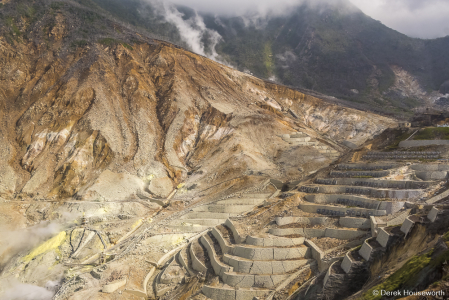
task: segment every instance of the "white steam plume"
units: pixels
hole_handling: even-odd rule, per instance
[[[164,17],[166,21],[176,26],[180,34],[181,38],[193,52],[204,56],[221,63],[224,63],[215,49],[216,46],[222,39],[221,35],[215,31],[207,28],[201,16],[195,11],[195,15],[187,20],[183,18],[184,14],[182,13],[170,2],[158,0],[147,0],[158,13]],[[208,50],[202,40],[206,35],[209,41]]]
[[[79,215],[78,213],[74,214],[69,213],[65,213],[61,219],[53,221],[45,221],[25,229],[15,230],[11,230],[0,227],[0,266],[5,263],[14,255],[23,250],[27,250],[35,246],[53,236],[63,230],[63,224],[68,224],[73,222]]]
[[[49,290],[43,287],[36,286],[34,285],[21,283],[16,280],[5,280],[0,282],[0,287],[4,290],[3,293],[0,289],[0,300],[51,300],[54,294],[54,291]]]

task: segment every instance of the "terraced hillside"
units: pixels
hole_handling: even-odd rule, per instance
[[[0,45],[0,228],[0,296],[9,299],[26,299],[30,289],[46,299],[146,299],[152,297],[171,299],[250,299],[254,298],[283,299],[306,290],[314,297],[330,265],[346,268],[343,259],[347,250],[363,243],[366,238],[383,233],[383,227],[418,221],[408,215],[432,209],[424,201],[444,213],[437,201],[445,201],[445,193],[429,198],[443,189],[447,166],[436,161],[447,156],[445,145],[423,151],[369,152],[369,141],[397,123],[394,119],[332,104],[321,99],[258,79],[175,46],[143,35],[103,15],[91,15],[91,8],[72,2],[37,1],[37,7],[24,0],[20,6],[4,5],[0,9],[11,16],[10,28],[1,28]],[[88,23],[89,43],[79,43],[83,21]],[[431,220],[440,216],[432,210]],[[333,283],[331,275],[322,282]]]

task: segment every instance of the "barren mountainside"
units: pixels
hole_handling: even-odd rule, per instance
[[[4,24],[0,30],[0,298],[21,300],[136,299],[252,300],[255,296],[267,299],[316,299],[325,293],[333,300],[356,293],[367,280],[369,269],[385,251],[372,240],[386,227],[406,225],[408,216],[417,211],[423,214],[412,221],[427,226],[417,235],[408,226],[409,239],[434,239],[433,248],[447,226],[443,209],[420,201],[442,191],[449,166],[437,162],[449,157],[441,148],[398,153],[375,151],[413,133],[395,119],[339,105],[313,95],[260,79],[146,34],[109,16],[95,11],[78,1],[21,0],[16,3],[3,1],[0,12]],[[369,236],[377,254],[364,260],[355,252],[353,261],[345,260],[347,250],[356,252]],[[410,257],[430,248],[425,241],[421,247],[411,247],[404,237]],[[390,241],[397,242],[405,236],[395,228]],[[390,272],[372,269],[373,277]],[[384,260],[396,260],[394,253]]]
[[[445,87],[448,83],[449,61],[446,54],[449,38],[427,39],[411,38],[388,27],[368,16],[347,0],[323,1],[299,1],[281,13],[259,14],[256,9],[245,14],[228,15],[197,12],[186,6],[178,6],[169,11],[160,8],[160,1],[87,0],[79,1],[98,11],[102,11],[154,35],[163,36],[166,40],[193,47],[230,64],[241,71],[251,72],[256,76],[298,88],[305,88],[344,99],[354,106],[394,116],[409,117],[413,108],[424,106],[433,106],[440,97],[447,99]],[[190,32],[202,38],[194,44],[184,31]],[[413,84],[397,86],[407,78],[413,78]],[[173,23],[172,18],[177,12],[182,16]],[[412,92],[419,89],[419,93]]]
[[[162,42],[112,43],[108,45],[99,43],[62,52],[60,48],[66,48],[75,17],[52,8],[52,26],[48,28],[47,45],[23,38],[10,42],[1,37],[1,109],[2,168],[1,193],[8,196],[73,197],[95,193],[90,188],[102,174],[128,173],[140,184],[151,181],[149,192],[159,197],[166,197],[176,185],[187,180],[192,171],[198,172],[193,183],[206,186],[241,175],[263,173],[285,180],[298,177],[302,171],[286,171],[282,166],[281,160],[296,159],[306,174],[329,162],[327,157],[314,157],[313,151],[306,147],[313,159],[307,159],[307,155],[297,156],[299,149],[289,148],[280,135],[303,129],[341,152],[341,142],[348,140],[357,145],[395,123],[391,120],[372,114],[336,106],[284,87],[265,82],[184,50]],[[37,22],[34,31],[42,30]],[[25,17],[21,22],[28,23]]]

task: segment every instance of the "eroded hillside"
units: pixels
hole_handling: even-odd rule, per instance
[[[57,49],[46,50],[30,42],[8,44],[3,38],[1,42],[2,134],[2,170],[1,193],[5,196],[32,196],[65,198],[85,194],[102,172],[126,173],[139,178],[143,184],[151,181],[149,192],[160,197],[168,196],[174,186],[189,179],[188,173],[197,172],[195,183],[206,187],[211,180],[225,181],[239,175],[264,172],[283,180],[289,179],[275,159],[287,155],[299,160],[298,167],[305,167],[306,174],[331,161],[325,156],[315,157],[309,146],[299,151],[314,158],[300,161],[297,148],[290,149],[280,136],[301,129],[331,145],[338,151],[344,151],[339,145],[347,139],[357,145],[395,124],[391,120],[375,115],[328,104],[320,100],[286,88],[267,83],[163,42],[105,45],[97,44],[80,48],[66,55],[58,55]],[[49,35],[54,41],[53,48],[60,47],[67,29],[65,16],[57,14],[56,22]],[[300,171],[287,175],[293,178],[301,175]]]
[[[105,27],[104,31],[94,31],[88,42],[82,43],[77,39],[83,20],[92,11],[70,2],[40,1],[39,20],[30,12],[11,19],[0,40],[0,232],[4,238],[0,243],[0,291],[14,295],[26,289],[13,280],[19,280],[44,294],[57,292],[56,298],[114,299],[105,295],[108,284],[125,281],[130,292],[145,297],[156,267],[174,254],[178,246],[201,232],[264,203],[266,207],[277,206],[274,202],[284,184],[295,182],[331,164],[354,148],[388,128],[397,126],[396,121],[374,114],[342,107],[285,87],[266,82],[170,44],[142,36],[119,24],[99,16],[95,21]]]

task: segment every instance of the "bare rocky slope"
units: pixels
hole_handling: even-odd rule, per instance
[[[192,237],[197,231],[209,228],[211,219],[217,221],[254,206],[276,191],[266,183],[272,178],[280,189],[285,182],[293,182],[332,164],[341,156],[387,129],[397,126],[397,121],[374,114],[335,105],[312,96],[261,80],[167,43],[145,37],[112,20],[98,16],[93,22],[106,29],[92,32],[88,42],[82,44],[77,37],[84,24],[91,11],[76,3],[43,1],[34,13],[23,0],[14,12],[8,4],[1,7],[11,14],[8,27],[1,28],[0,53],[0,232],[4,238],[0,242],[0,293],[4,292],[12,299],[27,299],[19,292],[37,289],[41,295],[56,294],[56,299],[116,299],[118,293],[107,295],[107,284],[126,281],[127,289],[145,294],[153,265],[170,257],[176,245]],[[229,198],[244,210],[235,211],[224,204],[200,205]],[[175,224],[186,212],[197,224],[185,231],[185,221]],[[232,199],[236,193],[254,193],[245,200]],[[126,299],[131,299],[134,292],[130,292]]]
[[[52,26],[48,28],[47,44],[21,38],[9,43],[6,37],[1,37],[1,146],[1,195],[9,197],[22,197],[31,196],[64,198],[95,193],[96,189],[90,188],[97,179],[116,181],[119,173],[126,173],[134,188],[151,180],[149,191],[156,196],[167,197],[173,187],[186,180],[193,171],[197,173],[195,184],[206,187],[208,181],[224,181],[232,178],[237,174],[268,173],[283,180],[300,175],[299,171],[287,174],[278,163],[287,156],[298,160],[298,167],[305,167],[305,171],[312,171],[330,161],[324,157],[301,161],[294,149],[289,149],[279,136],[302,129],[341,150],[338,145],[347,140],[359,145],[369,138],[394,125],[394,121],[372,114],[328,104],[319,99],[279,86],[265,82],[184,50],[162,42],[95,44],[64,52],[73,21],[64,11],[52,10]],[[315,154],[306,147],[303,153]]]

